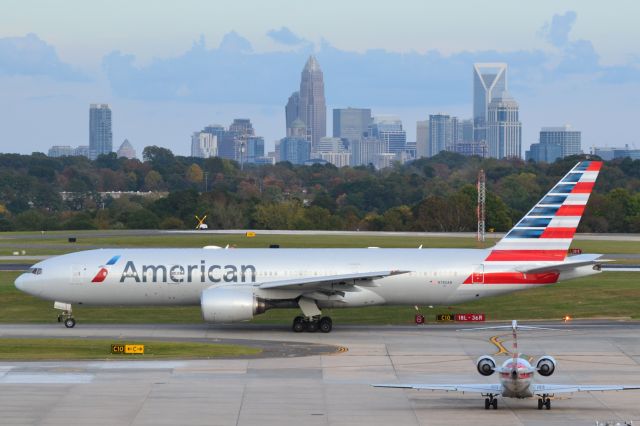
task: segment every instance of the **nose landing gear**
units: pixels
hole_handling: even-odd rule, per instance
[[[71,304],[59,302],[54,302],[54,308],[63,311],[58,315],[57,320],[59,322],[63,322],[66,328],[72,328],[76,326],[76,321],[73,316]]]

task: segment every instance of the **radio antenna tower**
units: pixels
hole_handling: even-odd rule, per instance
[[[485,242],[485,222],[486,206],[485,208],[486,200],[486,177],[483,169],[481,169],[478,174],[477,187],[478,198],[477,201],[477,241],[483,243]]]

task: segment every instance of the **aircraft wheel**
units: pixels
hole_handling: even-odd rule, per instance
[[[498,408],[498,400],[494,398],[492,402],[492,405],[494,410]]]
[[[71,328],[75,327],[76,323],[75,319],[73,318],[67,318],[64,322],[65,327],[67,328]]]
[[[319,328],[321,332],[325,333],[329,333],[332,329],[332,321],[330,317],[322,317],[319,322]]]
[[[318,330],[319,326],[319,321],[315,320],[311,320],[307,322],[306,323],[306,331],[309,332],[315,332]]]
[[[490,408],[491,404],[490,400],[488,399],[490,398],[486,398],[485,401],[485,409],[488,410]]]
[[[545,403],[545,406],[548,411],[551,407],[551,400],[549,399],[547,399]]]
[[[305,329],[304,318],[301,316],[296,316],[298,317],[294,318],[292,326],[292,330],[295,332],[303,332]]]
[[[545,404],[544,403],[542,399],[538,399],[538,409],[541,410]]]

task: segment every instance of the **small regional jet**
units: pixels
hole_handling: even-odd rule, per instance
[[[555,359],[550,356],[541,356],[534,367],[518,353],[517,344],[517,329],[528,330],[534,329],[543,330],[554,330],[549,328],[525,326],[519,326],[515,319],[511,326],[481,327],[472,330],[482,330],[511,328],[513,333],[513,344],[512,357],[507,359],[502,365],[498,367],[494,358],[488,355],[481,356],[476,362],[478,372],[484,376],[489,376],[495,373],[499,374],[500,384],[494,384],[481,383],[477,384],[374,384],[373,387],[393,388],[470,393],[479,393],[485,397],[485,409],[497,409],[498,404],[497,396],[522,399],[538,397],[538,409],[546,408],[548,411],[551,407],[551,400],[556,394],[565,393],[605,391],[640,390],[640,385],[579,385],[535,384],[532,380],[535,372],[544,377],[552,376],[557,366]]]
[[[321,314],[323,308],[361,307],[379,305],[450,305],[601,273],[598,253],[567,257],[568,250],[602,165],[599,161],[583,161],[574,166],[495,247],[485,249],[255,249],[215,250],[209,247],[193,249],[176,248],[106,249],[83,251],[50,258],[38,263],[16,279],[15,286],[22,291],[54,302],[54,307],[63,311],[57,318],[70,328],[76,324],[71,305],[129,306],[192,305],[200,306],[204,320],[215,323],[247,321],[271,308],[301,308],[302,314],[293,320],[292,329],[297,332],[332,331],[332,319]]]

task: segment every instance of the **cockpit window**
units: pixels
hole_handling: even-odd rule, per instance
[[[38,275],[42,274],[42,268],[31,268],[30,267],[29,272],[33,274]]]

